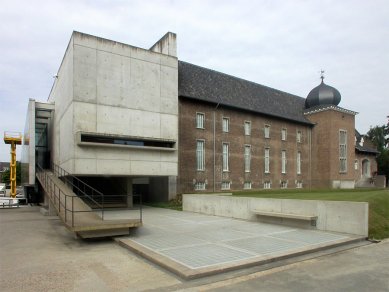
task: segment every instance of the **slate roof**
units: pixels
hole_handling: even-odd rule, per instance
[[[306,124],[313,125],[309,120],[305,118],[303,112],[305,104],[305,99],[301,97],[284,92],[252,82],[222,73],[185,62],[179,60],[178,65],[178,86],[179,96],[213,103],[249,111]]]

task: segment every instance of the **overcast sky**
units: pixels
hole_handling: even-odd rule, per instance
[[[338,0],[330,1],[266,0],[212,1],[137,1],[91,0],[35,1],[0,0],[0,134],[7,130],[23,132],[29,98],[46,101],[72,32],[74,30],[148,49],[168,31],[178,33],[178,59],[249,80],[300,96],[306,97],[310,90],[319,84],[320,68],[325,70],[325,82],[339,90],[342,96],[340,106],[357,112],[356,127],[363,133],[367,132],[369,127],[386,123],[389,112],[389,0],[354,1]],[[9,146],[0,142],[0,161],[9,161]]]

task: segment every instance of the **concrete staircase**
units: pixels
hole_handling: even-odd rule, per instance
[[[50,170],[45,170],[37,167],[37,178],[44,190],[45,194],[50,199],[50,208],[53,208],[67,228],[77,236],[82,238],[103,237],[129,234],[129,228],[138,227],[142,225],[141,209],[128,211],[134,213],[134,219],[108,220],[104,220],[104,213],[107,211],[97,201],[94,205],[101,207],[93,209],[86,204],[85,201],[75,194],[67,184],[66,184]],[[94,198],[89,198],[89,201],[94,201]]]

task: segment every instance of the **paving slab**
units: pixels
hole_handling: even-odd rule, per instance
[[[115,238],[117,242],[122,246],[134,252],[163,267],[185,279],[192,279],[232,270],[268,263],[274,261],[362,240],[363,238],[353,235],[329,232],[256,222],[250,222],[236,219],[200,214],[189,212],[147,207],[143,211],[143,226],[131,232],[129,236]],[[117,218],[126,218],[126,210],[106,214],[107,220],[111,216]]]

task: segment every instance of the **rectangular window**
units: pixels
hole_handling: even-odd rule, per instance
[[[297,152],[297,158],[296,162],[297,170],[296,168],[297,174],[301,174],[301,152],[299,152],[301,151]]]
[[[265,125],[264,130],[264,137],[266,138],[270,138],[270,125]]]
[[[281,181],[280,187],[282,188],[280,189],[286,189],[288,184],[287,181]]]
[[[355,171],[356,170],[358,170],[358,164],[359,164],[357,159],[355,159],[354,164]]]
[[[265,181],[264,184],[264,189],[271,189],[271,181]]]
[[[229,118],[223,118],[222,121],[222,128],[223,132],[229,132]]]
[[[245,168],[245,172],[250,172],[251,155],[251,146],[249,145],[245,145],[244,152],[244,160]]]
[[[245,183],[244,181],[244,189],[251,189],[252,188],[251,183],[250,181],[246,181]]]
[[[281,131],[281,139],[284,141],[288,140],[287,139],[287,131],[284,127]]]
[[[297,181],[296,184],[296,188],[303,188],[303,184],[302,181]]]
[[[196,156],[196,160],[197,170],[199,171],[203,171],[205,168],[205,162],[204,147],[205,141],[203,140],[197,140]]]
[[[204,125],[205,115],[202,113],[196,113],[196,128],[203,129],[204,129]]]
[[[282,152],[281,162],[282,162],[281,168],[282,170],[282,174],[285,174],[286,172],[286,165],[287,161],[286,156],[286,152],[284,149]]]
[[[343,130],[340,130],[339,133],[339,155],[340,165],[340,169],[339,169],[341,173],[346,173],[347,171],[347,131]]]
[[[196,190],[204,190],[206,189],[206,185],[205,182],[196,182],[194,188]]]
[[[139,148],[143,147],[147,147],[166,148],[166,150],[170,149],[174,149],[175,145],[175,141],[167,141],[169,140],[164,141],[149,139],[142,139],[138,137],[124,136],[116,136],[105,134],[94,134],[80,133],[79,140],[79,145],[85,145],[86,142],[89,145],[95,145],[97,146],[102,144],[107,146],[111,145],[112,146],[120,146],[139,147]]]
[[[228,143],[224,143],[222,144],[223,156],[223,171],[229,171],[229,145]]]
[[[244,131],[246,136],[252,135],[251,134],[251,122],[249,121],[245,121],[244,124]]]
[[[264,168],[265,173],[270,173],[270,150],[271,149],[267,148],[265,150],[265,155],[264,159],[265,158],[264,164],[265,170]]]
[[[301,143],[302,139],[302,132],[299,130],[298,130],[296,135],[296,139],[297,143]]]
[[[230,181],[223,181],[221,185],[221,189],[224,190],[229,190],[230,188],[230,183],[231,185]]]

